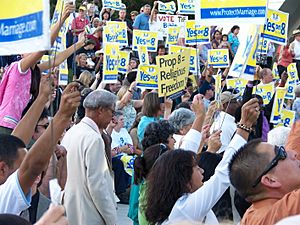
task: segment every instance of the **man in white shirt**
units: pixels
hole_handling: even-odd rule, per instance
[[[238,98],[240,95],[239,93],[235,94],[234,95],[232,91],[226,91],[221,94],[221,101],[223,109],[219,114],[216,119],[213,123],[210,131],[213,132],[217,130],[221,130],[222,131],[221,135],[221,139],[222,145],[218,153],[220,153],[224,152],[233,137],[234,134],[237,128],[237,126],[235,120],[235,114],[236,110],[240,107],[240,102],[239,104]]]
[[[294,63],[295,61],[298,73],[298,76],[300,76],[300,27],[297,28],[297,29],[293,31],[293,36],[294,34],[295,39],[290,45],[290,51],[294,58],[293,61]]]
[[[66,213],[69,221],[69,225],[80,225],[84,224],[93,225],[111,225],[116,224],[117,217],[116,212],[116,202],[114,196],[113,173],[111,163],[105,151],[105,145],[101,135],[103,131],[109,124],[115,112],[116,96],[112,93],[105,90],[97,90],[90,93],[85,99],[83,105],[85,109],[85,117],[76,125],[71,128],[65,135],[62,144],[68,150],[67,159],[67,180],[65,188],[65,195],[64,202],[66,209]]]

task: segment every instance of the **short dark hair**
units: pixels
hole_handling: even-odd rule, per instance
[[[240,27],[236,25],[234,25],[231,29],[231,33],[233,33],[235,29],[240,29]]]
[[[26,147],[23,141],[17,137],[16,137],[12,135],[4,134],[0,134],[0,144],[1,142],[0,149],[0,161],[4,161],[8,166],[8,167],[12,168],[14,164],[15,160],[17,160],[18,156],[18,149],[20,148],[24,148]]]
[[[257,150],[258,145],[263,141],[260,139],[254,139],[249,142],[238,150],[233,156],[229,164],[229,174],[231,183],[236,189],[240,196],[250,201],[256,195],[261,192],[262,189],[261,184],[254,188],[252,187],[253,183],[257,177],[263,170],[265,166],[269,161],[268,155],[263,153],[259,153]]]
[[[23,218],[19,216],[10,214],[0,214],[0,224],[3,225],[12,225],[10,224],[19,225],[30,225],[32,224]]]
[[[160,101],[158,95],[159,94],[155,92],[151,92],[147,94],[146,95],[144,98],[142,112],[144,116],[153,117],[157,117],[157,113],[159,112],[160,108]]]

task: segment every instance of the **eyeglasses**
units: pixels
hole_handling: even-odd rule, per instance
[[[44,129],[48,129],[47,128],[49,125],[49,123],[45,123],[47,124],[38,124],[37,127],[43,127]]]
[[[116,115],[116,111],[114,109],[110,108],[108,108],[111,112],[114,117]]]
[[[252,186],[254,189],[260,182],[262,177],[265,175],[277,165],[280,160],[283,160],[287,158],[287,153],[284,147],[282,146],[279,147],[277,146],[276,145],[274,150],[276,155],[273,160],[269,163],[261,174],[255,181]]]

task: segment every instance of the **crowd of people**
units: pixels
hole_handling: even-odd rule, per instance
[[[1,56],[0,111],[0,224],[75,225],[123,224],[117,217],[118,204],[129,204],[128,216],[134,225],[155,224],[232,224],[251,225],[296,224],[300,222],[300,211],[299,196],[300,178],[297,172],[300,168],[300,86],[294,87],[295,99],[284,101],[284,108],[295,111],[295,120],[289,127],[279,126],[270,122],[276,91],[268,103],[264,104],[263,97],[255,93],[258,84],[272,84],[276,87],[286,87],[288,80],[287,67],[294,62],[300,78],[300,29],[295,29],[286,46],[279,46],[269,43],[267,53],[258,56],[256,73],[253,81],[249,81],[242,92],[226,86],[226,80],[230,79],[229,68],[222,69],[222,90],[219,100],[215,99],[215,76],[219,71],[207,64],[207,53],[209,49],[228,49],[231,63],[240,45],[239,36],[240,27],[236,25],[226,34],[221,27],[211,26],[211,43],[192,46],[198,49],[200,70],[187,78],[184,94],[174,99],[159,98],[157,90],[139,88],[136,81],[139,64],[138,53],[131,50],[134,29],[157,31],[158,1],[154,2],[153,8],[147,4],[138,11],[127,13],[125,4],[119,11],[101,8],[98,1],[82,1],[78,11],[72,3],[67,3],[59,21],[51,28],[51,46],[55,41],[61,28],[68,18],[72,18],[67,35],[67,48],[45,63],[41,59],[47,52],[43,51],[15,56]],[[119,74],[117,82],[111,83],[103,82],[103,63],[104,55],[103,30],[108,21],[127,22],[128,46],[123,46],[125,50],[130,51],[130,60],[125,74]],[[64,86],[59,84],[59,65],[67,60],[72,82]],[[157,52],[149,54],[150,64],[156,64],[155,56],[168,55],[168,48],[163,37],[158,43]],[[279,75],[277,81],[272,67],[276,61]],[[183,45],[184,41],[179,38],[178,45]]]

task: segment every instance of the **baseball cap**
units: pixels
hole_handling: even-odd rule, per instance
[[[240,93],[237,93],[235,94],[229,91],[223,91],[225,92],[221,93],[221,100],[222,104],[230,102],[232,99],[237,99],[240,95]]]
[[[86,7],[82,5],[82,6],[79,7],[79,10],[81,10],[85,11],[86,9]]]

